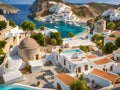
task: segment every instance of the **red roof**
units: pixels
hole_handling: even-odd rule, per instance
[[[112,54],[108,54],[107,57],[111,59],[115,56]]]
[[[120,31],[113,31],[112,35],[113,34],[116,36],[120,36]]]
[[[115,51],[117,52],[115,53],[120,53],[120,49],[119,49]]]
[[[93,59],[97,57],[97,56],[93,54],[89,54],[85,56],[88,57],[86,58]]]
[[[110,58],[105,57],[98,60],[96,60],[93,62],[97,65],[98,65],[109,63],[113,61],[109,59]]]
[[[120,77],[116,75],[109,73],[108,72],[96,69],[95,68],[92,72],[91,70],[91,73],[103,78],[108,80],[112,82],[114,82],[119,79],[120,79]]]
[[[58,78],[67,85],[69,86],[70,84],[77,80],[77,79],[69,75],[64,73],[61,73],[56,76]]]
[[[115,41],[117,39],[114,37],[108,37],[105,39]]]

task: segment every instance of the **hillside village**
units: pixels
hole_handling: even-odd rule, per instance
[[[120,23],[119,12],[120,7],[117,9],[104,11],[102,15],[94,24],[94,27],[92,31],[87,25],[85,28],[87,31],[77,36],[76,37],[73,33],[69,33],[69,38],[62,38],[60,34],[57,29],[52,29],[42,26],[37,31],[34,23],[30,21],[23,21],[21,25],[17,26],[14,21],[8,20],[2,15],[0,15],[0,84],[9,84],[24,85],[36,90],[78,90],[74,87],[82,88],[84,90],[114,90],[116,87],[119,90],[120,82],[120,29],[115,30],[115,25],[111,24],[111,22],[115,24],[114,22]],[[72,8],[60,3],[57,4],[48,10],[56,12],[55,14],[49,15],[46,19],[39,16],[39,20],[46,20],[52,23],[56,21],[68,21],[72,19],[73,21],[78,20],[71,11]],[[82,5],[85,7],[89,8],[89,5]],[[109,23],[106,19],[106,16],[110,20]],[[55,1],[50,3],[55,4]],[[74,23],[75,25],[79,25],[75,22]]]

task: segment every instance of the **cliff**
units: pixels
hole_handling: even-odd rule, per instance
[[[15,14],[19,12],[19,9],[16,8],[10,5],[0,2],[0,14]]]
[[[88,19],[95,18],[95,17],[100,15],[106,10],[110,8],[114,8],[118,6],[114,5],[106,4],[101,3],[103,4],[97,3],[89,3],[86,5],[76,5],[68,3],[66,3],[61,0],[49,0],[50,1],[55,1],[56,3],[61,2],[69,6],[71,6],[71,9],[75,15],[79,18],[83,18]],[[49,12],[49,8],[53,6],[53,4],[50,4],[48,1],[48,0],[36,0],[33,4],[30,9],[32,11],[32,15],[31,13],[30,18],[36,19],[40,16],[46,16],[51,14],[51,12]]]

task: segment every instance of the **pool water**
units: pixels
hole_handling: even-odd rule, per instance
[[[0,90],[37,90],[35,89],[32,88],[32,89],[28,87],[16,85],[8,84],[1,84],[0,86]]]
[[[63,54],[72,54],[82,52],[78,49],[73,49],[75,50],[67,50],[63,51]]]

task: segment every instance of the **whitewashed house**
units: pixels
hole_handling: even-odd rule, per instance
[[[111,73],[97,69],[92,70],[88,75],[87,73],[87,79],[88,77],[91,82],[94,81],[95,84],[97,84],[102,87],[110,87],[111,86],[112,88],[112,84],[119,82],[120,82],[120,76],[119,76],[116,74]]]
[[[120,49],[117,50],[113,52],[114,56],[114,60],[116,61],[120,61]]]
[[[110,9],[104,12],[103,15],[103,16],[108,17],[109,16],[110,21],[116,21],[120,19],[120,7],[116,9]]]
[[[65,73],[61,73],[57,75],[56,75],[54,79],[54,87],[58,90],[70,90],[70,84],[76,81],[77,79]]]

